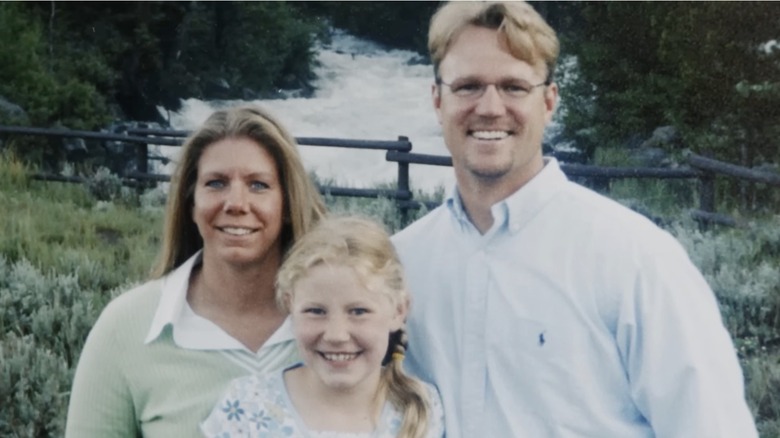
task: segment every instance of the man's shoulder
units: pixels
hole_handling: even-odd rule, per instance
[[[675,237],[648,217],[622,204],[616,200],[582,186],[572,183],[561,202],[564,208],[576,213],[567,215],[568,219],[564,221],[572,231],[587,233],[591,239],[602,242],[598,247],[623,251],[628,251],[632,250],[638,253],[655,254],[658,250],[667,250],[672,247],[682,247]]]
[[[432,231],[440,228],[441,222],[448,211],[444,205],[440,205],[428,213],[415,221],[403,229],[394,234],[391,238],[394,245],[400,250],[412,245],[419,244],[421,237],[431,238]]]
[[[566,193],[565,202],[569,208],[578,210],[579,214],[574,217],[584,220],[597,220],[606,224],[616,232],[621,230],[612,228],[619,225],[630,227],[625,232],[636,227],[646,230],[661,230],[650,218],[607,196],[575,183],[571,183]]]

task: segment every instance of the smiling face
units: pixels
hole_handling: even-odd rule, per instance
[[[283,191],[274,159],[260,144],[246,137],[223,139],[207,147],[199,159],[192,216],[203,239],[203,258],[206,263],[228,263],[235,266],[252,266],[264,262],[278,264],[281,256],[280,234],[283,222]]]
[[[541,148],[544,128],[551,119],[557,97],[557,85],[534,87],[527,96],[518,99],[504,98],[495,86],[488,86],[483,96],[466,100],[454,94],[449,86],[433,85],[433,102],[446,144],[451,154],[458,182],[462,185],[471,182],[497,182],[510,193],[518,189],[543,168]],[[519,84],[528,87],[542,83],[546,80],[546,69],[541,61],[533,65],[513,57],[499,38],[498,30],[468,25],[452,43],[439,66],[440,79],[445,83]]]
[[[302,371],[310,385],[320,385],[321,390],[334,392],[375,391],[379,382],[382,359],[387,351],[389,334],[402,327],[406,311],[405,305],[392,303],[388,295],[375,290],[369,290],[353,268],[340,265],[318,264],[312,268],[294,284],[289,305],[295,336],[306,366]]]

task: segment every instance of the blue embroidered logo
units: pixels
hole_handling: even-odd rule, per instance
[[[543,330],[538,336],[538,342],[539,346],[544,346],[544,345],[546,341],[544,335],[545,332]]]

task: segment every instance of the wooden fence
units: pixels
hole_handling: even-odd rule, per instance
[[[562,163],[560,168],[570,177],[584,178],[591,181],[595,186],[608,187],[611,180],[628,178],[677,179],[689,179],[698,181],[699,203],[698,208],[692,211],[693,218],[701,222],[735,226],[737,222],[728,216],[715,211],[715,180],[718,175],[755,183],[761,183],[780,188],[780,174],[760,171],[716,160],[691,153],[686,158],[687,168],[607,167]],[[407,137],[399,136],[397,140],[385,141],[329,138],[296,137],[298,145],[386,151],[386,161],[397,163],[397,185],[395,189],[373,189],[324,186],[319,187],[321,193],[336,196],[394,199],[404,220],[409,210],[418,208],[424,203],[413,199],[409,178],[409,165],[452,166],[452,157],[412,153],[412,144]],[[170,130],[131,128],[120,134],[97,132],[10,126],[0,126],[0,135],[26,135],[59,138],[77,138],[104,141],[116,141],[136,146],[137,170],[120,176],[128,185],[135,185],[169,181],[169,175],[149,173],[149,145],[180,146],[189,132]],[[33,176],[37,179],[71,182],[83,182],[84,178],[40,173]],[[433,208],[436,203],[424,202],[428,208]]]

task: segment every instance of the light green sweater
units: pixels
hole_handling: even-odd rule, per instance
[[[209,413],[232,379],[249,374],[246,367],[239,366],[236,362],[243,362],[261,372],[269,372],[291,365],[299,360],[292,341],[277,344],[255,356],[248,351],[191,350],[180,348],[173,342],[171,325],[166,327],[158,338],[149,344],[143,342],[147,334],[161,296],[161,280],[154,280],[116,297],[104,310],[89,335],[79,361],[72,389],[65,434],[66,438],[110,438],[114,437],[191,438],[201,436],[197,426]]]

